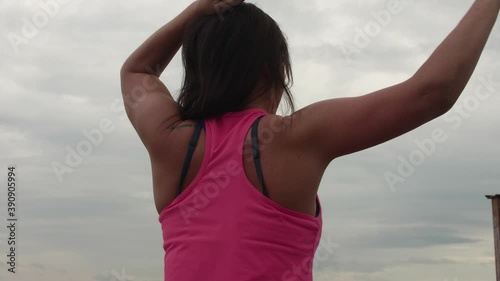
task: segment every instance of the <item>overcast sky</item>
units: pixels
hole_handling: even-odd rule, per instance
[[[151,170],[147,152],[120,107],[119,69],[126,58],[150,35],[184,9],[191,1],[128,1],[66,0],[46,12],[39,4],[54,1],[10,0],[0,2],[0,62],[0,155],[2,183],[6,183],[7,165],[15,164],[18,171],[18,274],[7,274],[6,255],[6,226],[0,227],[0,280],[75,281],[163,281],[163,250],[160,224],[153,204]],[[490,203],[483,195],[500,193],[500,112],[500,30],[497,24],[469,85],[455,107],[447,114],[403,136],[378,146],[334,161],[325,173],[319,192],[324,212],[322,241],[315,264],[315,280],[362,281],[494,281],[494,254]],[[412,75],[458,22],[472,4],[472,0],[434,0],[402,1],[396,10],[389,0],[328,1],[324,0],[251,0],[277,21],[289,39],[295,80],[293,91],[299,108],[324,99],[365,94],[404,81]],[[98,130],[102,124],[106,129],[102,141],[92,146],[92,151],[69,169],[66,156],[86,139],[84,131]],[[183,73],[179,52],[161,77],[172,93],[178,93]],[[6,186],[2,184],[1,211],[2,225],[6,224]],[[68,166],[65,172],[56,173],[53,165]]]

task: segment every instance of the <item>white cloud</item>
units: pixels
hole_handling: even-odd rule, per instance
[[[128,55],[153,32],[183,9],[189,2],[73,0],[69,2],[16,54],[7,39],[6,33],[23,29],[22,17],[30,17],[40,9],[37,1],[2,2],[0,86],[2,99],[0,115],[0,153],[3,165],[16,164],[20,167],[20,230],[19,234],[22,280],[56,280],[93,281],[108,277],[112,269],[125,267],[128,273],[144,280],[162,280],[162,262],[161,233],[153,205],[150,163],[146,152],[129,123],[109,109],[114,100],[121,99],[118,77],[119,68]],[[320,192],[324,214],[324,233],[330,233],[340,245],[332,260],[322,263],[316,275],[319,280],[419,280],[453,280],[457,275],[462,280],[493,280],[491,213],[489,203],[482,195],[499,192],[500,175],[497,170],[500,165],[498,95],[485,102],[456,131],[442,117],[406,135],[371,149],[336,160],[325,173]],[[373,20],[373,13],[385,8],[388,1],[309,1],[306,6],[303,1],[252,1],[275,18],[289,38],[295,77],[294,93],[300,107],[323,99],[364,94],[399,82],[410,77],[458,22],[472,1],[414,1],[385,27],[347,64],[339,46],[354,39],[356,29]],[[393,193],[387,187],[382,173],[398,166],[398,155],[407,155],[415,149],[414,140],[428,137],[434,128],[445,129],[450,138]],[[82,138],[82,130],[94,128],[102,118],[110,118],[117,127],[63,183],[59,183],[50,166],[53,161],[64,161],[66,145],[75,146]],[[500,80],[500,72],[493,62],[498,61],[500,40],[497,25],[472,79],[459,102],[473,94],[479,76],[493,74],[495,81]],[[182,77],[179,53],[166,71],[169,89],[179,89]],[[0,280],[9,280],[5,268],[0,266]],[[2,198],[0,208],[5,208]]]

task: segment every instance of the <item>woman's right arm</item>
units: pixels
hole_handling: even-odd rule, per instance
[[[399,136],[420,126],[447,112],[457,100],[468,82],[475,68],[497,18],[500,8],[500,0],[476,0],[468,12],[456,27],[439,46],[429,58],[411,78],[399,84],[359,97],[331,99],[312,104],[285,118],[285,122],[293,120],[290,132],[293,145],[314,154],[327,165],[335,158],[374,146]]]

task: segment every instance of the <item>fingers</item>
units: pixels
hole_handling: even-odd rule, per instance
[[[245,1],[243,0],[227,0],[223,1],[230,5],[234,7],[239,5],[243,2]]]

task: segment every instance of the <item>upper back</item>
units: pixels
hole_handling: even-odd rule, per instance
[[[291,263],[303,267],[307,280],[311,277],[311,264],[303,261],[311,261],[321,235],[321,215],[314,217],[316,193],[311,191],[317,189],[320,177],[314,173],[314,163],[308,162],[307,157],[290,148],[290,144],[285,142],[286,128],[279,126],[278,118],[257,108],[226,114],[219,118],[205,120],[205,131],[200,136],[181,194],[177,198],[162,202],[169,205],[159,207],[164,239],[166,280],[196,280],[202,278],[213,280],[238,280],[243,277],[270,280],[293,278]],[[256,176],[249,136],[252,125],[260,116],[264,116],[259,123],[259,148],[265,183],[270,198],[264,196]],[[172,153],[170,160],[163,160],[173,167],[181,167],[193,129],[181,134],[176,138],[168,139],[168,147],[177,143],[178,149],[168,148]],[[178,173],[166,170],[162,173],[153,173],[156,177],[155,184],[165,180],[166,186],[155,185],[155,190],[166,190],[154,195],[175,194],[180,175],[180,168]],[[185,262],[187,259],[196,264],[196,270]],[[154,172],[161,163],[153,162]],[[307,195],[312,197],[311,204]]]
[[[242,173],[257,190],[262,192],[262,187],[259,182],[252,155],[251,136],[250,127],[258,117],[263,116],[258,125],[258,137],[260,157],[264,181],[270,197],[276,203],[288,209],[313,216],[316,210],[315,203],[316,196],[321,179],[326,166],[312,155],[299,149],[304,144],[296,144],[293,135],[293,126],[280,116],[269,114],[262,110],[253,108],[248,110],[227,113],[218,118],[205,120],[206,129],[202,131],[192,158],[182,189],[186,189],[198,175],[205,160],[209,162],[227,161],[228,155],[232,155],[234,161],[239,161],[243,169]],[[195,121],[183,121],[175,124],[175,128],[164,142],[164,147],[151,152],[155,201],[159,213],[174,200],[175,194],[180,181],[182,166],[186,157],[189,142],[194,130]],[[204,172],[214,172],[209,168]],[[209,151],[204,150],[209,145]]]

